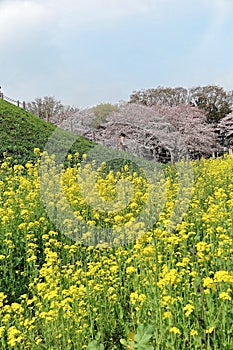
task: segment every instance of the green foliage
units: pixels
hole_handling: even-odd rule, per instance
[[[0,133],[1,137],[0,150],[0,160],[3,159],[3,153],[5,153],[12,158],[12,162],[15,163],[25,164],[29,160],[35,160],[34,148],[39,148],[43,151],[48,139],[54,131],[56,127],[52,124],[44,121],[34,115],[3,100],[0,100]],[[74,153],[78,151],[80,155],[87,152],[94,145],[89,141],[82,137],[77,137],[76,141],[69,152]],[[65,146],[62,139],[60,147],[64,147]],[[64,137],[70,135],[64,131]]]
[[[153,326],[145,324],[140,324],[138,327],[137,332],[135,335],[133,340],[129,340],[127,341],[123,339],[120,340],[121,344],[125,346],[128,350],[130,348],[140,350],[153,350],[154,348],[153,346],[149,344],[153,335]]]
[[[87,350],[104,350],[104,345],[100,343],[100,333],[98,333],[95,340],[91,341],[88,345],[86,349]]]
[[[119,111],[119,108],[109,103],[104,103],[106,104],[100,104],[94,107],[93,109],[95,117],[92,121],[91,124],[92,127],[97,129],[99,128],[101,124],[105,122],[107,117],[110,113]]]
[[[95,340],[90,343],[89,344],[87,348],[87,350],[104,350],[104,346],[103,345],[98,343],[99,342]]]

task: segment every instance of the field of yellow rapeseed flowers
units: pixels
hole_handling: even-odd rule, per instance
[[[80,184],[80,165],[78,160],[62,170],[62,186],[65,196],[59,198],[59,190],[54,186],[56,176],[52,168],[46,180],[48,191],[44,202],[42,196],[39,172],[40,168],[39,150],[35,149],[39,160],[35,163],[29,162],[24,166],[18,164],[11,166],[7,158],[0,165],[0,348],[5,349],[46,350],[117,349],[155,349],[159,350],[188,349],[233,349],[233,273],[232,269],[233,205],[233,158],[201,160],[192,164],[194,176],[191,201],[181,221],[174,228],[166,229],[176,201],[178,186],[177,170],[172,166],[163,167],[165,175],[149,191],[145,178],[125,165],[122,170],[106,172],[104,163],[98,174],[94,190],[107,202],[115,199],[117,182],[131,181],[133,188],[133,200],[125,199],[128,205],[124,209],[116,207],[106,213],[93,198],[87,199],[88,191],[92,197],[94,192],[88,190],[84,199]],[[158,212],[150,218],[154,221],[150,227],[142,220],[136,220],[148,199],[150,191],[159,197],[166,188],[166,202],[162,209],[158,206]],[[75,228],[70,217],[66,217],[68,205],[81,225]],[[110,238],[112,244],[105,244],[107,232],[120,233]],[[93,238],[94,230],[85,231],[85,227],[97,228],[96,234],[104,237]],[[91,176],[90,164],[86,164],[86,172]],[[52,164],[54,159],[47,157],[47,165]],[[74,160],[68,155],[68,161]]]

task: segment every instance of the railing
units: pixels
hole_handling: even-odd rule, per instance
[[[19,107],[20,107],[24,109],[26,109],[26,103],[25,101],[21,102],[19,100],[15,100],[9,97],[8,97],[1,92],[0,93],[0,99],[6,100],[7,101],[13,104],[15,104]]]

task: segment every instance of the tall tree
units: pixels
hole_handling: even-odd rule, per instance
[[[152,106],[160,104],[166,106],[174,107],[180,104],[189,104],[193,106],[197,107],[207,112],[207,123],[216,123],[220,121],[224,116],[231,112],[233,105],[233,91],[226,92],[222,87],[214,85],[209,85],[207,86],[199,86],[188,89],[180,87],[175,88],[163,87],[158,86],[157,88],[135,91],[131,94],[129,103],[136,103],[141,104],[147,106]]]
[[[218,122],[229,113],[231,112],[233,105],[233,96],[232,91],[227,92],[221,87],[214,85],[210,85],[206,86],[200,87],[195,87],[190,90],[190,101],[191,105],[199,107],[207,112],[207,123],[216,123]]]
[[[49,121],[57,115],[59,115],[63,110],[64,112],[64,105],[58,100],[51,96],[46,96],[43,98],[35,98],[35,100],[27,103],[26,105],[26,109],[31,113],[36,115],[40,118],[44,120]]]
[[[217,127],[217,131],[219,136],[219,139],[222,145],[227,147],[231,146],[232,148],[233,144],[233,112],[231,112],[223,118],[222,118]]]
[[[175,106],[181,104],[190,102],[189,101],[189,92],[186,88],[180,87],[172,88],[168,87],[164,87],[158,86],[157,88],[153,88],[145,90],[134,91],[130,96],[130,103],[137,103],[148,106],[152,106],[155,105],[160,104],[168,106]]]
[[[213,151],[217,150],[219,147],[213,125],[207,123],[206,112],[196,107],[191,106],[186,104],[180,104],[180,105],[172,107],[157,105],[152,108],[167,121],[171,123],[179,131],[186,146],[189,151],[189,154],[194,158],[195,158],[201,155],[207,156],[211,155]]]

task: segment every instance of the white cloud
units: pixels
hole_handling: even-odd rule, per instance
[[[174,12],[174,16],[179,16],[189,8],[193,8],[194,4],[191,0],[189,6],[185,0],[94,0],[1,0],[0,5],[0,14],[1,32],[0,43],[7,40],[14,40],[32,35],[34,31],[45,26],[53,27],[64,30],[72,28],[78,28],[102,21],[113,21],[121,18],[144,14],[152,14],[156,18],[162,17],[166,21],[167,10]],[[210,11],[212,7],[217,9],[219,20],[226,15],[229,4],[231,0],[205,0],[202,4],[208,4]],[[196,1],[196,6],[199,6],[199,1]]]
[[[66,37],[66,32],[73,30],[77,33],[82,31],[83,26],[87,28],[96,24],[111,23],[120,19],[137,15],[141,15],[152,14],[155,19],[167,20],[167,12],[170,11],[170,14],[178,17],[184,15],[193,5],[191,0],[188,6],[186,0],[85,0],[0,0],[0,18],[1,28],[0,45],[6,44],[30,41],[38,32],[43,31],[47,28],[48,36],[56,38],[62,36]],[[225,10],[227,0],[211,0],[212,2],[217,4],[221,3],[221,7]],[[210,0],[206,0],[207,4]],[[213,6],[210,2],[209,6]],[[196,0],[198,6],[198,1]]]
[[[0,19],[1,27],[0,44],[2,45],[6,44],[10,46],[12,42],[17,45],[20,45],[26,41],[30,38],[34,36],[35,32],[41,29],[46,21],[48,22],[51,17],[51,11],[44,7],[42,3],[38,3],[31,1],[4,1],[0,3]]]
[[[124,16],[130,16],[137,14],[149,12],[153,9],[158,8],[163,4],[163,0],[80,0],[2,0],[0,3],[0,12],[1,36],[11,35],[15,34],[19,35],[21,31],[25,35],[25,29],[32,30],[39,25],[42,27],[48,19],[53,20],[54,24],[64,23],[69,26],[70,25],[77,26],[82,25],[91,21],[108,20],[117,19]]]
[[[73,30],[77,32],[81,31],[83,27],[87,27],[92,26],[98,23],[110,22],[127,16],[131,16],[138,14],[148,13],[153,9],[158,9],[164,2],[160,0],[72,0],[0,0],[0,19],[1,27],[0,44],[2,49],[12,47],[12,45],[21,46],[25,43],[31,43],[34,37],[47,30],[47,35],[52,40],[64,36],[69,35],[69,31]]]

